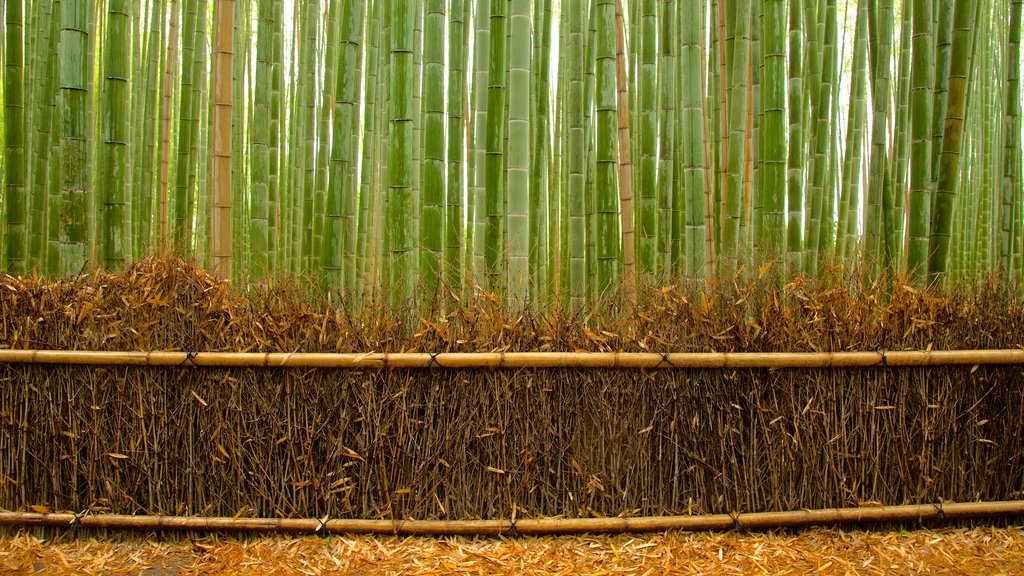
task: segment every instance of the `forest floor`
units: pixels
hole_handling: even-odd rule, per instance
[[[204,574],[347,574],[358,575],[397,574],[801,574],[1024,574],[1024,528],[978,528],[879,532],[814,530],[792,533],[665,533],[646,535],[525,538],[508,539],[339,537],[293,539],[276,537],[160,541],[127,539],[117,536],[102,540],[85,538],[44,541],[26,533],[0,538],[0,574],[135,574],[149,576],[180,576]]]

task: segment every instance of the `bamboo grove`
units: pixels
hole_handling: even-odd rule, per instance
[[[611,288],[727,277],[774,263],[788,275],[813,274],[838,262],[869,277],[904,274],[916,283],[953,282],[994,270],[1015,278],[1022,273],[1020,44],[1023,0],[304,0],[8,0],[3,3],[3,262],[11,272],[68,275],[95,268],[118,268],[148,253],[174,248],[237,280],[297,274],[358,300],[486,290],[518,301],[583,303]]]

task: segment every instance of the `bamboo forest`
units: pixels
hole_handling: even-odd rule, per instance
[[[237,283],[286,274],[361,300],[477,290],[528,302],[578,304],[612,291],[687,281],[706,282],[773,267],[791,278],[838,266],[862,277],[905,277],[912,285],[951,285],[995,271],[1013,280],[1022,274],[1021,0],[6,0],[2,5],[3,263],[9,272],[64,276],[100,269],[116,271],[145,256],[172,250]]]

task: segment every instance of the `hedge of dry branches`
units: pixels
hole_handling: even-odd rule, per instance
[[[359,371],[3,365],[0,370],[0,508],[216,515],[395,518],[486,518],[761,511],[842,506],[1024,498],[1024,369],[1017,367],[825,370],[500,370]],[[449,301],[449,313],[418,316],[367,306],[357,310],[307,296],[290,284],[269,284],[239,292],[180,259],[145,260],[122,273],[64,280],[0,278],[0,345],[18,348],[100,350],[273,351],[285,352],[614,350],[621,351],[788,351],[1012,348],[1024,343],[1024,313],[1018,298],[992,281],[941,299],[904,286],[854,287],[840,280],[782,285],[768,277],[741,286],[645,292],[638,311],[617,321],[615,305],[605,304],[598,313],[510,311],[488,295]]]

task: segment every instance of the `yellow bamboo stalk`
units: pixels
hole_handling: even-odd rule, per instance
[[[258,353],[153,351],[149,352],[111,351],[23,350],[0,349],[0,363],[68,365],[237,367],[260,368],[406,369],[446,368],[457,369],[546,369],[569,368],[598,369],[809,369],[886,367],[890,368],[947,366],[1024,365],[1024,349],[989,350],[901,351],[735,353],[725,352],[691,353],[557,352],[403,353]]]
[[[767,530],[785,528],[858,524],[916,522],[1022,516],[1024,512],[1024,501],[982,502],[885,506],[687,516],[594,518],[554,518],[451,521],[421,520],[307,519],[206,517],[101,515],[61,513],[49,514],[14,512],[0,513],[0,526],[109,529],[133,531],[257,532],[299,534],[369,534],[415,536],[489,536],[508,535],[539,536],[546,535],[639,533],[670,530],[689,531]]]
[[[167,249],[168,203],[169,177],[170,133],[174,71],[177,61],[176,56],[176,41],[169,41],[167,58],[165,62],[163,86],[163,94],[160,135],[159,194],[158,233],[158,245],[160,254],[166,253]],[[178,23],[178,0],[172,0],[170,10],[170,20],[168,38],[176,39]]]
[[[212,269],[214,273],[228,279],[232,279],[232,132],[234,0],[222,0],[216,3],[216,30],[214,38],[213,89],[213,110],[211,143],[213,172],[213,196],[210,217]]]
[[[628,81],[626,67],[625,42],[622,0],[615,0],[616,48],[617,115],[618,123],[618,164],[617,169],[620,200],[620,213],[623,247],[623,264],[624,270],[623,285],[624,295],[627,305],[631,310],[636,304],[636,277],[633,198],[633,184],[631,150],[631,132]]]

